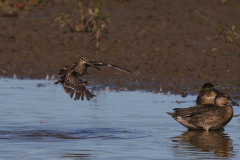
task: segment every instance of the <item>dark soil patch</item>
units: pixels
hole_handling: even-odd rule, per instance
[[[70,13],[74,13],[77,6],[77,0],[74,1],[62,2],[47,6],[42,9],[37,8],[30,13],[25,17],[0,17],[0,75],[4,77],[12,77],[15,73],[18,77],[25,78],[43,78],[47,75],[57,75],[59,71],[63,66],[73,63],[80,55],[84,55],[91,61],[97,61],[114,64],[127,68],[132,70],[132,74],[123,73],[107,68],[103,68],[101,72],[92,68],[84,78],[86,80],[94,79],[94,83],[103,84],[103,87],[110,86],[114,88],[127,88],[131,90],[141,89],[139,90],[158,91],[162,87],[163,91],[168,91],[177,92],[181,90],[198,89],[206,82],[212,83],[216,86],[240,81],[240,74],[238,74],[240,67],[239,62],[240,56],[221,56],[215,57],[210,55],[225,54],[235,54],[239,53],[239,44],[233,43],[227,43],[221,37],[217,29],[212,25],[198,15],[195,11],[196,10],[220,26],[225,29],[229,29],[232,25],[231,21],[223,14],[221,10],[228,12],[233,18],[235,15],[227,4],[223,4],[220,0],[214,1],[182,0],[147,0],[103,0],[102,10],[110,14],[111,23],[108,27],[109,31],[107,38],[101,40],[100,48],[95,48],[95,42],[89,42],[92,38],[90,33],[81,33],[71,32],[68,27],[61,28],[59,23],[54,20],[61,12]],[[237,93],[240,89],[235,86],[231,86],[227,92],[233,93]],[[84,1],[83,5],[94,6],[96,1]],[[240,1],[230,1],[240,7]]]

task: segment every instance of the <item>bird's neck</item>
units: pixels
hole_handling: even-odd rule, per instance
[[[84,66],[85,64],[86,63],[79,62],[78,61],[77,66]]]

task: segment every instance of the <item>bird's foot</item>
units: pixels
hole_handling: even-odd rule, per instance
[[[82,82],[84,83],[91,86],[94,85],[95,85],[95,83],[88,81],[84,81],[86,82]]]

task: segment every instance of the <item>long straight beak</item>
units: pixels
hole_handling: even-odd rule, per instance
[[[87,61],[86,63],[91,66],[101,71],[101,69],[95,66],[91,63]]]

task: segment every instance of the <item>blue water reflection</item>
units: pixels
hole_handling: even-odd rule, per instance
[[[30,80],[0,79],[0,111],[0,159],[12,158],[15,159],[21,159],[25,158],[30,159],[36,158],[41,159],[57,159],[61,158],[68,159],[177,159],[213,159],[218,158],[229,159],[239,159],[240,155],[239,151],[240,147],[239,130],[239,117],[233,118],[231,122],[225,127],[225,131],[216,131],[207,133],[202,131],[189,131],[165,113],[177,107],[189,107],[195,105],[196,96],[188,96],[184,98],[178,95],[168,95],[157,93],[149,93],[138,91],[124,91],[118,92],[106,90],[92,91],[97,96],[89,101],[75,101],[71,99],[63,91],[61,85],[54,85],[51,81],[39,80]],[[240,113],[240,108],[234,107],[236,113]]]

